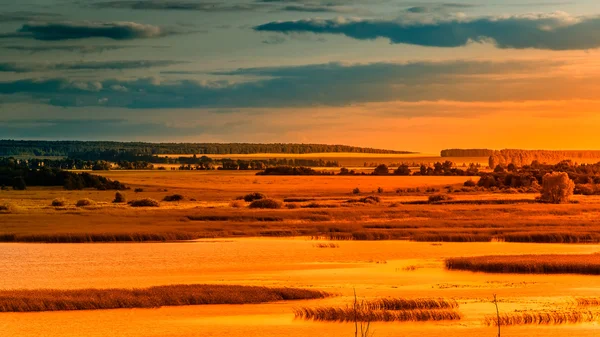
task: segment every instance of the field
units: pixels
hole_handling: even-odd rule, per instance
[[[366,162],[368,165],[381,164],[407,163],[428,164],[432,164],[436,162],[442,162],[449,160],[455,163],[459,166],[463,164],[469,165],[471,163],[480,164],[485,167],[489,162],[489,157],[440,157],[439,154],[423,154],[419,153],[413,154],[376,154],[354,153],[320,153],[298,154],[265,153],[263,154],[211,154],[207,156],[213,159],[220,159],[227,158],[231,159],[252,160],[285,159],[321,159],[325,161],[337,161],[342,166],[350,168],[359,168],[364,167]],[[170,155],[160,155],[168,158],[190,157],[194,156],[187,154],[172,154]],[[155,166],[165,166],[159,164]]]
[[[536,195],[459,191],[468,177],[328,176],[257,176],[251,171],[110,171],[103,174],[132,188],[124,192],[127,201],[149,198],[157,200],[159,207],[135,208],[125,203],[113,203],[115,191],[66,191],[61,188],[33,187],[23,191],[0,191],[0,242],[0,268],[7,277],[0,277],[0,311],[0,328],[10,336],[107,336],[117,330],[124,336],[281,336],[353,336],[355,319],[369,323],[376,336],[495,336],[493,295],[497,293],[504,336],[595,336],[600,309],[598,278],[595,268],[600,237],[600,197],[576,196],[573,203],[556,205],[534,203]],[[282,203],[281,209],[251,209],[248,202],[236,199],[257,191]],[[448,194],[453,200],[429,204],[428,197],[437,194]],[[206,286],[231,290],[209,292],[211,300],[206,300]],[[90,198],[91,205],[77,207],[78,200]],[[164,198],[181,194],[182,200],[164,202]],[[278,291],[292,292],[296,297],[272,295]],[[62,199],[63,205],[52,206],[53,199]],[[568,274],[578,267],[581,275]]]

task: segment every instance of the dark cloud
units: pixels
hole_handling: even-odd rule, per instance
[[[253,3],[228,4],[221,2],[197,2],[178,0],[118,0],[116,1],[101,2],[93,4],[94,7],[101,8],[114,8],[121,9],[144,10],[169,10],[192,11],[218,12],[235,11],[246,11],[264,8],[264,5]]]
[[[560,12],[559,14],[500,17],[487,17],[475,19],[454,19],[446,21],[428,22],[415,22],[333,19],[329,20],[314,19],[282,22],[273,22],[254,27],[255,31],[262,31],[286,33],[307,32],[318,34],[338,34],[361,40],[371,40],[379,38],[387,38],[393,43],[398,43],[437,47],[457,47],[464,46],[471,42],[492,42],[499,48],[508,48],[521,49],[530,48],[550,50],[582,50],[600,47],[600,17],[572,17]]]
[[[77,39],[98,38],[106,38],[116,40],[127,40],[151,38],[156,38],[181,33],[177,31],[156,26],[131,22],[57,22],[53,23],[31,23],[23,25],[16,33],[12,33],[0,35],[0,37],[9,38],[29,38],[37,40],[53,41]]]
[[[28,63],[6,62],[0,62],[0,72],[13,72],[20,73],[46,71],[71,70],[115,70],[138,69],[143,69],[155,67],[163,67],[172,65],[186,63],[180,61],[158,60],[137,60],[135,61],[108,61],[86,62],[60,63]]]
[[[419,14],[426,13],[443,12],[455,10],[462,10],[476,7],[478,6],[473,4],[455,3],[441,3],[439,4],[427,4],[419,5],[407,8],[406,11],[410,13]]]
[[[281,8],[280,10],[287,11],[296,12],[319,13],[337,13],[344,14],[342,13],[364,14],[364,15],[371,14],[369,11],[362,9],[343,6],[339,6],[328,4],[330,5],[288,5]]]
[[[285,43],[286,39],[280,36],[269,36],[269,37],[263,40],[262,43],[272,45],[276,45]]]
[[[1,46],[1,48],[11,50],[23,52],[34,53],[50,52],[54,51],[65,52],[72,52],[84,54],[97,53],[101,53],[105,51],[119,50],[122,49],[133,48],[133,46],[104,45],[77,46],[73,45],[42,45],[44,46],[37,45],[33,46],[11,45],[6,46]]]
[[[61,15],[56,13],[33,12],[29,11],[19,11],[17,12],[8,12],[0,13],[0,22],[17,22],[38,21],[42,21],[55,20],[61,17]]]
[[[544,61],[532,62],[484,62],[456,61],[458,62],[396,64],[392,63],[378,63],[359,65],[344,65],[337,63],[287,67],[251,68],[215,73],[211,75],[246,77],[254,80],[232,83],[227,81],[203,82],[184,80],[161,82],[155,79],[87,81],[77,81],[66,79],[30,79],[7,82],[0,82],[0,94],[22,97],[23,101],[37,101],[57,106],[96,106],[137,108],[212,108],[277,107],[324,105],[338,106],[357,103],[397,100],[413,101],[428,100],[455,100],[474,101],[537,98],[540,93],[539,86],[529,86],[525,76],[519,76],[515,79],[508,78],[503,82],[491,81],[483,75],[530,74],[533,70],[547,72],[560,65],[555,62]]]
[[[26,138],[31,139],[64,139],[101,140],[106,139],[113,140],[125,137],[151,135],[159,137],[162,136],[188,136],[201,134],[204,130],[200,127],[186,128],[169,126],[165,124],[159,123],[132,122],[122,119],[43,119],[25,120],[12,120],[4,121],[0,126],[0,134],[7,138],[22,139]]]

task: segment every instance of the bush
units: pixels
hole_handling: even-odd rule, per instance
[[[361,192],[359,188],[357,187],[358,188],[354,188],[352,192],[354,194],[360,194]]]
[[[159,202],[153,199],[149,198],[144,198],[146,199],[142,199],[131,201],[128,204],[132,207],[159,207]]]
[[[124,203],[126,202],[126,198],[124,194],[121,192],[116,192],[115,197],[113,201],[113,203]]]
[[[558,204],[568,202],[574,191],[574,183],[565,172],[556,172],[554,173],[548,173],[543,176],[543,180],[540,200],[544,202]]]
[[[180,201],[184,200],[184,196],[180,194],[174,194],[172,195],[164,196],[163,201],[168,202],[173,202]]]
[[[52,201],[51,206],[57,207],[61,207],[65,206],[66,202],[66,200],[62,198],[57,198]]]
[[[367,197],[359,199],[359,202],[364,203],[373,204],[378,203],[380,202],[380,198],[377,196],[367,196]]]
[[[13,180],[13,189],[16,190],[26,190],[27,187],[24,178],[21,176],[17,177],[16,176]]]
[[[428,198],[428,202],[431,203],[437,203],[441,202],[448,201],[452,200],[453,198],[447,195],[440,194],[436,194],[434,195],[430,195]]]
[[[247,202],[252,202],[256,200],[266,199],[267,197],[267,196],[261,193],[256,192],[245,195],[243,198],[243,200]]]
[[[85,199],[78,200],[76,204],[76,207],[81,207],[90,206],[96,203],[93,200],[85,198]]]
[[[144,192],[144,189],[140,188],[136,188],[134,191],[135,193]]]
[[[372,174],[375,175],[388,175],[389,173],[389,169],[387,165],[383,164],[381,164],[375,168]]]
[[[246,204],[242,201],[240,200],[235,200],[230,203],[230,206],[234,208],[243,208],[245,205]]]
[[[473,187],[477,186],[477,183],[471,179],[467,180],[464,184],[465,187]]]
[[[382,187],[378,187],[377,192],[380,194],[384,193],[384,189]]]
[[[270,209],[278,209],[282,207],[282,203],[276,200],[272,199],[259,199],[261,200],[256,200],[252,202],[249,206],[249,208]]]
[[[286,208],[291,209],[295,209],[300,208],[300,205],[297,203],[286,203],[285,206]]]

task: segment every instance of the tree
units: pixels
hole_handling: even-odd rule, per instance
[[[373,172],[373,175],[388,175],[389,173],[389,169],[387,165],[383,164],[382,164],[378,166],[377,166]]]
[[[394,171],[394,175],[409,176],[411,173],[411,171],[408,165],[402,164]]]
[[[574,191],[574,183],[569,177],[567,173],[563,172],[556,172],[554,173],[548,173],[543,176],[543,181],[542,186],[541,195],[540,199],[545,202],[558,204],[568,202]]]

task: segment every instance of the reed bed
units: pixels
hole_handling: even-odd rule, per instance
[[[600,297],[578,297],[574,299],[578,307],[595,307],[600,306]]]
[[[458,304],[455,300],[440,298],[418,298],[414,299],[392,298],[384,298],[364,302],[360,304],[370,310],[392,310],[396,311],[401,310],[425,310],[448,309],[453,309],[458,308]]]
[[[452,258],[446,259],[446,268],[452,270],[465,270],[478,272],[497,273],[518,273],[541,274],[579,274],[600,275],[600,254],[588,254],[586,255],[522,255],[490,256]]]
[[[27,312],[77,310],[92,310],[126,308],[154,308],[164,306],[206,305],[217,304],[253,304],[279,301],[317,299],[331,296],[331,294],[321,291],[293,288],[272,288],[253,286],[221,285],[170,285],[139,289],[96,289],[62,290],[43,289],[39,290],[6,290],[0,291],[0,312]]]
[[[600,313],[597,312],[572,310],[573,311],[555,311],[545,312],[541,311],[519,312],[504,314],[500,314],[500,326],[525,325],[549,325],[572,324],[592,322],[597,322],[600,318]],[[498,326],[498,317],[495,315],[486,315],[484,319],[484,323],[489,326]]]
[[[79,233],[63,233],[41,234],[13,234],[9,233],[3,234],[0,233],[0,242],[15,242],[38,243],[100,243],[123,242],[157,242],[180,241],[199,239],[207,237],[196,233],[180,232],[169,232],[167,233],[101,233],[97,234]]]
[[[461,320],[461,314],[452,310],[403,310],[399,311],[387,310],[369,310],[362,308],[355,311],[353,307],[321,307],[313,308],[303,307],[294,309],[295,318],[300,319],[318,321],[347,322],[373,322],[377,321],[384,322],[404,322],[458,320]]]

